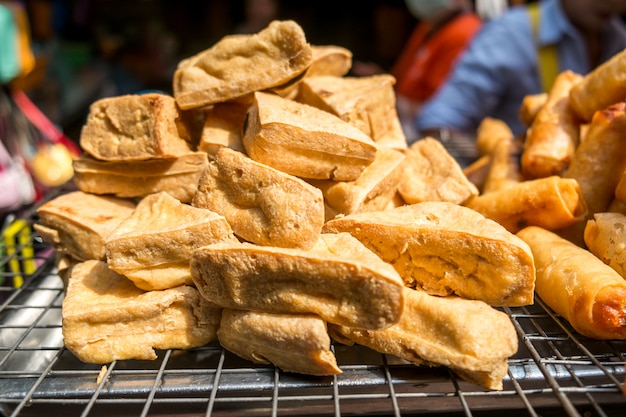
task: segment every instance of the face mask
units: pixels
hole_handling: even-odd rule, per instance
[[[405,0],[407,7],[414,17],[421,20],[426,20],[431,19],[436,16],[443,11],[449,8],[450,0]]]

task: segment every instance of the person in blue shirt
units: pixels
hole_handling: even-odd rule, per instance
[[[626,29],[620,16],[626,12],[626,0],[543,0],[534,5],[512,7],[498,17],[487,22],[476,36],[460,59],[452,73],[435,96],[426,102],[416,121],[417,137],[407,138],[411,142],[425,136],[441,137],[442,132],[447,137],[474,135],[479,124],[487,116],[502,120],[507,123],[515,135],[523,133],[526,128],[519,119],[519,109],[525,96],[549,90],[549,85],[541,86],[546,74],[540,74],[540,67],[539,50],[552,47],[552,70],[555,74],[567,69],[583,75],[611,57],[626,48]],[[537,13],[532,17],[532,6]]]

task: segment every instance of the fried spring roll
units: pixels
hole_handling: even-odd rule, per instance
[[[527,227],[516,234],[531,247],[537,269],[536,288],[537,295],[558,314],[567,319],[574,329],[583,335],[596,339],[626,339],[626,281],[614,270],[590,252],[562,238],[556,234],[539,227]]]
[[[590,219],[586,224],[584,235],[584,239],[588,249],[606,264],[610,266],[619,273],[622,277],[626,277],[626,236],[623,231],[626,227],[626,215],[619,213],[604,212],[595,214],[593,219]]]
[[[482,193],[487,193],[506,188],[511,185],[519,183],[522,179],[520,169],[516,142],[511,139],[501,141],[496,146],[493,152],[491,164],[482,188]]]
[[[548,93],[542,92],[543,93],[532,94],[525,96],[522,102],[519,113],[519,117],[523,124],[527,127],[531,125],[534,119],[540,110],[546,102],[548,98]]]
[[[549,92],[547,100],[534,119],[528,130],[521,160],[521,168],[526,178],[541,178],[553,175],[559,175],[566,169],[573,157],[579,141],[579,127],[578,119],[569,106],[569,90],[582,79],[582,75],[569,71],[563,71],[557,77],[553,86]]]
[[[470,200],[465,205],[494,220],[501,224],[510,232],[514,233],[527,226],[532,225],[544,227],[550,230],[556,230],[567,227],[583,219],[588,210],[577,182],[572,179],[567,179],[556,176],[549,177],[520,182],[499,190],[483,194]]]
[[[481,122],[477,129],[476,144],[479,155],[488,155],[493,153],[497,144],[503,140],[508,140],[513,138],[514,134],[506,123],[499,119],[489,117],[485,117]]]
[[[626,214],[626,203],[625,203],[620,200],[616,198],[608,205],[607,212],[615,213],[619,213]]]
[[[616,186],[615,193],[615,198],[620,201],[624,203],[626,203],[626,169],[622,174]]]
[[[484,184],[489,171],[492,159],[492,155],[483,155],[477,159],[472,163],[463,169],[463,173],[467,178],[471,182],[480,190],[484,187]]]
[[[603,110],[596,112],[585,137],[578,147],[573,160],[563,176],[577,181],[588,209],[587,215],[582,219],[589,220],[596,213],[605,211],[615,196],[616,188],[626,167],[626,103],[618,103]],[[581,222],[559,232],[559,235],[581,246],[585,243],[583,238],[585,222]]]
[[[518,340],[512,324],[506,315],[481,301],[464,299],[456,296],[441,297],[429,295],[423,291],[404,288],[405,307],[399,322],[388,329],[373,331],[329,324],[329,332],[334,339],[346,344],[361,344],[381,353],[394,355],[409,361],[417,365],[446,366],[468,381],[496,390],[502,390],[502,380],[508,369],[507,358],[513,355],[518,350]]]
[[[579,126],[579,145],[584,141],[587,133],[588,132],[590,123],[584,123]]]
[[[570,105],[577,114],[583,119],[587,121],[592,120],[595,112],[613,104],[622,101],[626,98],[626,49],[625,49],[584,76],[580,83],[571,90],[570,95]]]

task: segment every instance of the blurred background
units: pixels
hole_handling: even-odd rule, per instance
[[[355,61],[374,63],[384,69],[390,68],[414,27],[415,19],[408,11],[403,0],[345,0],[341,1],[317,0],[313,2],[277,0],[49,0],[24,0],[23,4],[29,18],[32,34],[32,45],[36,58],[36,68],[24,79],[19,80],[20,86],[40,109],[72,139],[77,141],[90,103],[97,98],[154,89],[170,93],[172,75],[180,60],[208,48],[225,35],[235,33],[256,33],[274,19],[293,19],[302,26],[310,43],[319,45],[332,44],[346,47],[353,52]]]

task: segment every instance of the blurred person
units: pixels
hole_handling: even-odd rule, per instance
[[[500,16],[486,23],[471,43],[450,77],[438,92],[425,104],[416,121],[416,127],[421,138],[428,135],[444,139],[472,137],[481,121],[488,116],[502,120],[507,123],[515,135],[523,134],[525,127],[517,116],[524,96],[550,90],[550,82],[560,72],[567,69],[584,75],[626,47],[626,29],[620,17],[626,10],[626,0],[544,0],[539,2],[510,8]],[[547,59],[539,59],[539,50],[549,51],[553,48]],[[537,14],[533,15],[530,10],[534,7]]]
[[[405,0],[407,8],[419,22],[411,34],[390,72],[396,79],[396,90],[398,113],[407,137],[413,137],[412,123],[423,102],[433,95],[448,75],[457,58],[480,28],[483,22],[472,10],[472,3],[468,0]]]

